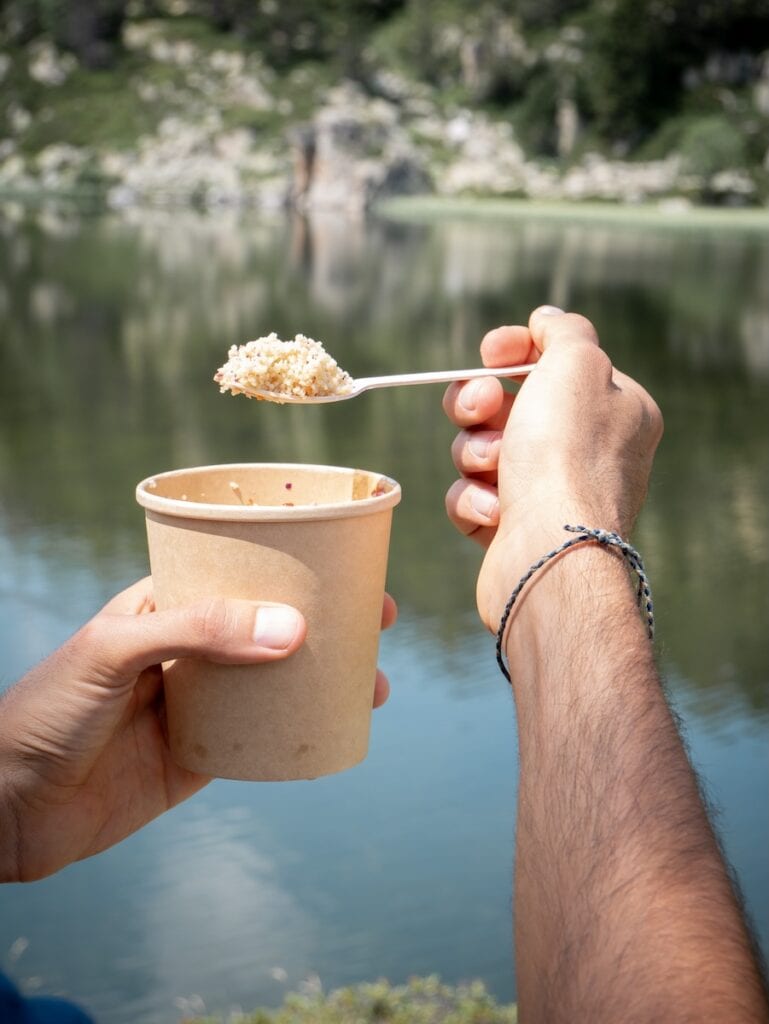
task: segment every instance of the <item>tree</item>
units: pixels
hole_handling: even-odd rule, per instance
[[[354,65],[367,35],[375,26],[403,6],[404,0],[329,0],[322,4],[307,0],[262,0],[261,4],[247,0],[198,0],[195,10],[222,30],[234,32],[258,47],[268,62],[277,67],[286,67],[304,59],[324,59],[340,57],[344,65]]]
[[[591,105],[599,130],[610,138],[624,140],[633,146],[657,128],[663,119],[679,109],[685,88],[685,72],[703,66],[712,54],[731,50],[756,53],[769,46],[769,0],[673,0],[653,0],[643,5],[634,0],[597,0],[583,19],[588,35],[587,57],[591,72],[588,81]]]
[[[72,52],[85,67],[102,68],[111,64],[120,45],[122,29],[126,14],[127,0],[5,0],[0,9],[0,16],[3,34],[10,43],[24,44],[41,35],[48,35],[58,47]]]

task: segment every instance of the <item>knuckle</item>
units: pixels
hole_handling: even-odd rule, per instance
[[[445,497],[445,504],[446,510],[450,518],[456,518],[458,505],[461,495],[466,486],[465,480],[456,480],[449,488]]]
[[[132,663],[122,644],[115,644],[116,631],[119,627],[121,617],[107,611],[101,611],[82,626],[58,651],[51,655],[51,659],[62,659],[60,665],[99,681],[116,680],[132,675]]]
[[[658,404],[651,396],[647,396],[650,427],[655,444],[659,442],[663,435],[664,431],[664,418],[661,410]]]
[[[220,644],[231,636],[234,630],[233,617],[227,602],[223,598],[215,597],[202,602],[193,609],[191,624],[196,636],[204,645],[212,647]]]
[[[564,367],[568,375],[573,381],[578,382],[578,387],[586,389],[592,393],[597,387],[610,386],[612,379],[613,368],[610,357],[601,349],[594,344],[583,341],[579,341],[566,347],[563,353],[565,361]]]
[[[451,383],[446,389],[443,396],[442,403],[443,410],[446,415],[451,421],[456,423],[457,417],[457,412],[456,408],[460,386],[458,383]]]
[[[489,487],[464,479],[455,482],[447,494],[446,506],[451,522],[464,534],[469,534],[481,527],[495,524],[498,518],[498,504]]]
[[[480,471],[494,471],[497,467],[499,459],[499,452],[502,436],[500,431],[474,429],[462,431],[455,438],[451,448],[451,456],[455,466],[462,473],[476,473]]]
[[[598,335],[595,327],[589,319],[578,313],[567,313],[564,318],[563,323],[574,331],[586,337],[588,337],[596,343],[598,342]]]
[[[664,427],[663,417],[660,408],[655,401],[642,387],[638,386],[628,393],[634,401],[634,411],[641,435],[649,448],[653,451],[661,439]]]
[[[597,346],[592,344],[584,344],[579,347],[579,352],[576,353],[583,368],[589,372],[591,376],[603,376],[609,378],[612,371],[612,366],[611,359],[605,351]]]
[[[452,460],[456,468],[461,471],[463,465],[464,459],[465,448],[468,436],[466,431],[461,431],[454,439],[451,446],[451,454]]]
[[[71,638],[67,644],[71,651],[76,652],[91,649],[95,644],[99,643],[102,632],[101,624],[102,618],[101,613],[83,624],[80,628]]]
[[[468,483],[459,496],[457,507],[458,513],[462,520],[467,522],[476,520],[472,504],[472,492],[474,485]]]
[[[99,613],[83,625],[66,643],[62,648],[62,653],[69,661],[84,662],[99,659],[99,655],[104,646],[109,632],[106,613]]]
[[[454,527],[460,532],[465,535],[476,529],[479,525],[478,518],[474,514],[468,496],[468,492],[471,485],[465,480],[457,480],[449,489],[446,496],[446,509],[449,519]]]

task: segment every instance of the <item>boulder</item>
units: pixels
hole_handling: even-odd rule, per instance
[[[419,156],[401,126],[397,107],[388,101],[367,99],[356,87],[346,85],[333,91],[310,123],[293,132],[290,139],[293,171],[290,193],[291,202],[301,210],[343,210],[349,213],[362,213],[378,200],[389,196],[413,194],[432,191],[432,184]]]

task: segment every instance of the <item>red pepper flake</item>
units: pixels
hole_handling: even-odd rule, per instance
[[[290,490],[291,490],[293,485],[291,482],[287,482],[285,485],[285,489]]]

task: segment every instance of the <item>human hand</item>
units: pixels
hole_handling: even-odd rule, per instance
[[[579,315],[564,313],[552,307],[539,307],[525,326],[500,327],[489,332],[480,343],[483,362],[489,367],[538,362],[516,395],[505,392],[496,377],[451,385],[444,396],[444,411],[461,430],[452,447],[453,459],[462,476],[446,493],[447,513],[457,528],[488,548],[478,581],[477,598],[482,621],[495,633],[509,593],[530,564],[565,538],[562,527],[567,523],[601,527],[628,536],[645,496],[654,452],[662,434],[662,416],[655,402],[639,384],[612,367],[591,323]]]
[[[175,765],[165,739],[161,662],[180,657],[193,657],[225,664],[257,663],[287,658],[301,646],[307,629],[301,613],[287,606],[218,599],[188,607],[156,612],[149,577],[116,596],[74,636],[3,695],[0,706],[0,881],[24,881],[42,878],[75,861],[108,848],[202,788],[210,779]],[[377,672],[373,703],[376,708],[388,698],[389,686],[384,674]],[[386,594],[382,618],[383,629],[395,623],[396,603]]]

